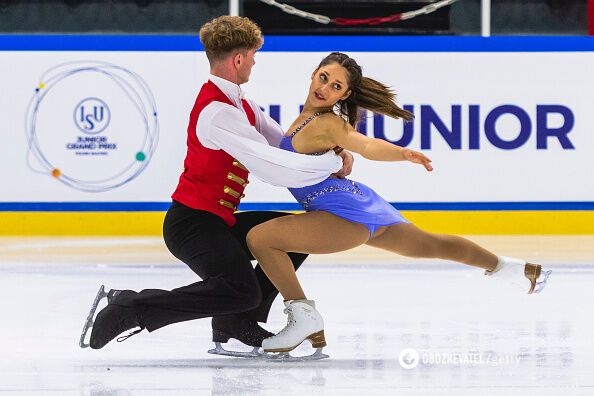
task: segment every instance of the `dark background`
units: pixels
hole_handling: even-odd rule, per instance
[[[195,34],[203,23],[217,16],[228,13],[228,1],[216,0],[191,1],[187,0],[140,0],[102,1],[62,0],[32,1],[0,0],[0,33],[152,33]],[[286,14],[257,0],[243,0],[241,4],[241,14],[252,18],[262,27],[265,34],[371,34],[406,35],[427,34],[472,35],[480,34],[480,0],[461,0],[432,14],[422,16],[403,22],[363,27],[344,27],[319,24],[299,17]],[[492,34],[555,35],[587,35],[587,0],[492,0]],[[436,1],[428,0],[394,0],[372,1],[350,0],[294,0],[283,2],[304,10],[333,17],[362,18],[390,15],[419,8]]]

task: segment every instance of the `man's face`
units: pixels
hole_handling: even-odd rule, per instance
[[[237,56],[238,56],[237,68],[238,76],[238,84],[242,84],[248,82],[250,77],[252,68],[255,64],[255,55],[258,49],[252,49],[244,52],[240,52]]]

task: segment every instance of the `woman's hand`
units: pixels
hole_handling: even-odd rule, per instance
[[[339,155],[343,160],[343,165],[342,169],[338,172],[333,175],[337,176],[339,178],[344,178],[349,175],[352,171],[352,169],[354,161],[353,155],[349,152],[345,150],[341,150],[336,154]]]
[[[421,164],[425,167],[427,171],[432,171],[433,167],[429,164],[433,161],[420,152],[404,148],[403,151],[403,156],[405,160],[409,161],[414,163]]]

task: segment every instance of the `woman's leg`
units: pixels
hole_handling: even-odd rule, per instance
[[[498,260],[497,256],[473,242],[461,237],[450,235],[428,233],[411,224],[402,223],[387,227],[384,231],[378,231],[366,244],[393,252],[404,256],[420,258],[437,258],[450,260],[485,269],[491,271],[497,266]]]
[[[485,269],[487,274],[499,279],[505,280],[515,284],[524,290],[528,290],[528,294],[540,292],[545,286],[551,270],[543,270],[541,265],[529,263],[521,259],[501,256],[499,257],[469,240],[457,236],[428,233],[411,224],[398,224],[379,230],[366,244],[410,257],[446,259]]]
[[[294,300],[305,299],[305,295],[296,276],[294,268],[286,252],[295,252],[313,254],[321,254],[338,252],[350,249],[365,243],[369,237],[369,232],[365,226],[349,222],[327,212],[320,211],[280,217],[255,226],[247,235],[247,242],[250,250],[267,276],[279,291],[285,300]]]

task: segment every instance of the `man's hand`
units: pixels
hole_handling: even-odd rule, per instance
[[[345,150],[341,150],[337,155],[341,157],[343,161],[343,165],[342,169],[338,172],[333,175],[337,176],[339,178],[344,178],[349,175],[351,174],[354,161],[353,155],[349,152]]]

